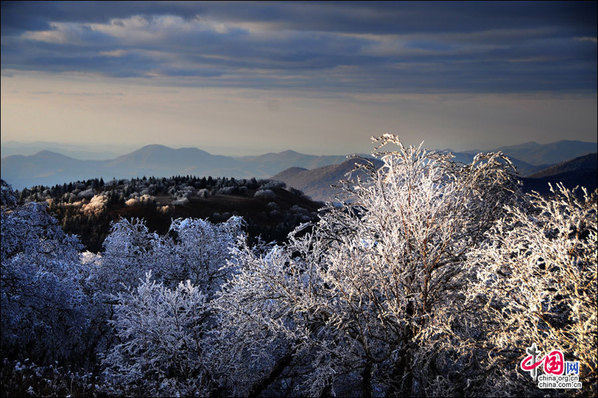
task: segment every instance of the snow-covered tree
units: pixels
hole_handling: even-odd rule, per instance
[[[217,324],[212,337],[213,345],[215,349],[211,359],[215,374],[219,375],[219,382],[224,390],[235,396],[256,396],[269,390],[270,395],[283,395],[282,389],[288,389],[286,385],[273,386],[286,374],[288,380],[293,376],[288,374],[292,362],[296,363],[299,335],[290,327],[296,309],[290,304],[290,297],[298,297],[304,289],[300,286],[293,286],[302,270],[296,267],[285,248],[260,244],[251,248],[245,244],[238,248],[229,262],[229,267],[236,270],[235,274],[223,287],[212,304],[213,311],[217,314]]]
[[[169,262],[168,269],[164,270],[164,279],[177,281],[189,280],[211,298],[214,293],[219,290],[222,283],[229,277],[230,271],[226,266],[228,260],[232,258],[232,251],[238,244],[246,239],[246,234],[242,231],[243,219],[237,216],[233,216],[223,223],[212,223],[206,220],[198,219],[179,219],[173,220],[168,235],[172,237],[167,243],[167,248],[173,257]]]
[[[598,368],[598,320],[597,316],[598,302],[597,262],[598,244],[598,209],[596,193],[590,195],[584,190],[576,193],[558,185],[549,198],[534,194],[529,197],[529,208],[509,207],[507,215],[499,220],[488,233],[489,240],[470,254],[472,266],[477,272],[478,282],[469,286],[471,322],[482,333],[471,347],[482,347],[491,354],[484,356],[484,368],[488,370],[479,381],[482,385],[479,391],[519,394],[537,391],[537,384],[527,375],[518,374],[519,363],[526,355],[526,348],[536,344],[542,356],[555,349],[561,350],[567,361],[579,361],[580,380],[584,385],[582,393],[597,392]]]
[[[466,366],[466,359],[450,345],[451,330],[441,327],[459,322],[459,304],[464,302],[462,291],[472,276],[465,261],[467,253],[484,239],[484,233],[501,214],[503,206],[516,196],[517,188],[509,161],[500,154],[480,154],[468,165],[453,163],[450,156],[412,147],[404,148],[396,136],[386,135],[378,140],[381,145],[397,144],[398,152],[375,152],[385,164],[379,169],[369,168],[369,179],[357,181],[352,189],[353,199],[342,206],[329,206],[311,232],[292,238],[284,254],[266,256],[267,262],[249,257],[240,274],[224,289],[225,301],[238,316],[237,324],[242,328],[257,321],[269,329],[269,333],[283,332],[291,345],[290,352],[304,364],[310,358],[298,388],[316,395],[326,392],[349,393],[357,388],[364,397],[377,392],[391,395],[433,394],[444,388],[466,383],[457,370]],[[263,307],[243,316],[244,306],[258,307],[260,298]],[[240,303],[235,297],[244,298]]]
[[[97,300],[108,300],[109,296],[124,290],[131,285],[137,285],[147,271],[151,270],[156,265],[155,261],[158,257],[154,255],[156,248],[161,246],[163,238],[157,234],[149,231],[143,220],[135,219],[131,220],[123,219],[112,225],[110,233],[104,241],[104,252],[93,264],[90,279],[90,293],[102,297]],[[163,265],[158,262],[159,267]]]
[[[105,241],[105,252],[95,268],[94,283],[100,287],[100,295],[114,313],[112,317],[106,311],[105,318],[113,325],[118,342],[104,359],[108,380],[115,392],[167,396],[198,394],[203,396],[216,387],[210,362],[213,358],[211,333],[217,324],[211,305],[211,299],[233,270],[226,260],[231,260],[234,247],[245,240],[240,217],[232,217],[226,222],[217,224],[195,219],[178,219],[173,221],[168,234],[163,237],[150,232],[142,221],[121,221],[113,226],[112,232]],[[139,275],[146,272],[145,280]]]
[[[0,203],[2,207],[13,207],[16,205],[17,201],[16,195],[11,186],[7,183],[4,180],[0,179]]]
[[[206,332],[209,326],[207,320],[209,313],[205,296],[189,281],[181,282],[174,290],[152,280],[149,272],[137,287],[118,294],[113,323],[120,342],[112,348],[103,361],[107,366],[105,374],[111,388],[109,393],[158,396],[205,396],[210,390],[211,386],[210,373],[206,370],[205,355],[209,348],[204,345]]]
[[[64,233],[55,219],[48,214],[46,204],[28,203],[22,206],[16,206],[14,201],[7,201],[7,205],[3,202],[1,221],[1,274],[0,279],[2,328],[1,332],[3,353],[10,356],[28,356],[42,362],[54,359],[73,358],[86,347],[82,337],[88,325],[87,300],[82,290],[81,281],[84,274],[79,261],[79,251],[82,247],[77,238]],[[10,196],[10,189],[3,186],[3,196]]]
[[[111,232],[104,242],[104,252],[94,272],[93,279],[98,291],[108,294],[113,294],[123,290],[127,286],[137,285],[147,272],[151,271],[155,279],[171,288],[176,287],[180,281],[189,280],[207,294],[216,290],[225,278],[225,271],[221,269],[230,257],[230,250],[238,240],[243,240],[245,236],[242,230],[242,218],[233,216],[225,222],[216,224],[200,219],[174,219],[168,232],[164,237],[150,231],[143,220],[135,219],[130,221],[125,219],[113,224]]]

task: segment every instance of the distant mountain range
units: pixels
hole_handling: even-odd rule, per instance
[[[1,177],[16,189],[38,185],[53,185],[78,180],[103,177],[104,179],[139,177],[143,176],[168,177],[176,175],[219,176],[242,178],[256,177],[261,178],[269,176],[289,167],[317,168],[325,165],[339,163],[345,160],[345,156],[321,156],[307,155],[291,151],[264,154],[259,156],[233,157],[214,155],[196,148],[185,148],[175,149],[160,145],[149,145],[135,151],[109,160],[79,160],[50,151],[45,150],[29,156],[13,155],[3,157],[1,161]]]
[[[324,197],[324,186],[336,180],[351,168],[352,163],[344,156],[318,156],[303,154],[291,150],[278,153],[269,153],[257,156],[232,157],[212,154],[196,148],[185,148],[175,149],[160,145],[148,145],[130,153],[110,159],[100,160],[82,160],[67,156],[54,151],[45,150],[31,155],[11,155],[3,157],[1,161],[1,177],[17,189],[38,185],[51,185],[91,178],[126,178],[146,176],[167,177],[175,175],[218,176],[242,178],[275,176],[284,181],[294,174],[294,178],[304,182],[289,185],[301,189],[301,185],[318,198]],[[596,143],[576,141],[561,141],[550,144],[527,143],[515,146],[496,148],[510,156],[522,176],[530,175],[556,163],[579,156],[596,152]],[[454,152],[457,161],[470,162],[475,153],[469,152]],[[280,176],[282,169],[287,173]],[[302,168],[290,171],[289,168]],[[314,170],[327,166],[321,170]]]
[[[576,186],[584,186],[590,193],[598,187],[598,153],[593,153],[572,159],[547,168],[522,179],[524,192],[535,191],[546,194],[549,190],[549,183],[555,186],[556,183],[561,182],[568,188],[572,188]]]
[[[566,187],[585,186],[590,192],[597,188],[598,166],[598,159],[597,152],[575,158],[543,169],[526,177],[521,177],[524,192],[529,192],[533,190],[544,194],[549,191],[549,182],[554,186],[558,182],[562,182]],[[335,200],[338,196],[342,197],[342,191],[333,187],[350,172],[355,169],[355,165],[360,159],[350,159],[340,164],[326,166],[310,170],[294,167],[283,171],[273,176],[272,179],[283,181],[289,186],[300,190],[315,200],[322,201]],[[470,162],[473,155],[469,157],[465,154],[456,154],[456,160],[466,163]],[[375,165],[379,167],[382,162],[376,161]],[[515,165],[521,162],[514,160]]]
[[[541,170],[547,166],[545,165],[536,166],[522,160],[513,157],[508,155],[513,164],[516,168],[518,173],[523,176],[528,175]],[[446,151],[451,153],[455,156],[453,160],[464,163],[471,163],[473,159],[478,152],[460,152]],[[496,150],[491,151],[483,151],[486,152],[495,152]]]
[[[102,160],[111,159],[137,149],[137,146],[128,147],[120,145],[107,144],[103,145],[70,144],[44,141],[27,142],[9,141],[3,141],[1,147],[2,157],[13,155],[22,155],[29,156],[45,150],[54,152],[77,159],[87,159]]]
[[[314,200],[321,201],[333,200],[337,195],[343,197],[343,191],[332,187],[338,184],[341,179],[344,179],[347,174],[355,170],[357,164],[366,162],[366,160],[359,158],[351,158],[339,164],[335,164],[309,170],[298,167],[293,167],[274,175],[271,179],[285,182],[289,186],[300,190]],[[380,167],[382,162],[376,159],[368,159],[376,167]]]
[[[596,143],[568,140],[559,141],[547,144],[539,144],[535,142],[529,142],[524,144],[512,146],[506,146],[495,149],[501,151],[510,157],[523,160],[526,162],[535,166],[542,166],[546,167],[553,164],[563,162],[582,155],[598,152],[598,144]]]
[[[528,176],[531,178],[540,178],[555,177],[572,172],[579,172],[584,170],[593,171],[597,169],[598,158],[596,153],[586,155],[577,157],[567,161],[551,166]]]

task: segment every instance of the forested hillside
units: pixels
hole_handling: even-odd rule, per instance
[[[201,218],[216,222],[226,221],[232,216],[243,216],[245,228],[252,241],[260,237],[264,240],[283,242],[289,232],[303,222],[315,221],[322,203],[314,202],[295,189],[286,187],[284,183],[269,180],[176,176],[171,178],[140,178],[113,180],[93,179],[49,187],[37,186],[17,192],[20,205],[32,201],[48,203],[48,210],[59,222],[65,232],[78,235],[87,250],[98,252],[102,249],[102,244],[110,230],[110,223],[123,218],[129,219],[136,218],[144,219],[150,231],[166,234],[173,218]]]
[[[479,154],[468,164],[455,163],[448,155],[405,146],[393,135],[380,136],[374,156],[382,162],[382,167],[361,166],[366,178],[344,183],[353,196],[351,202],[328,206],[315,217],[283,200],[287,194],[300,201],[301,196],[272,181],[240,181],[184,178],[165,180],[91,181],[16,194],[7,184],[2,183],[1,316],[2,391],[5,396],[262,396],[554,396],[562,394],[593,396],[598,393],[597,212],[596,192],[575,193],[559,185],[550,196],[524,195],[509,160],[497,153]],[[304,222],[277,244],[249,239],[241,215],[221,213],[218,219],[174,218],[164,232],[154,233],[143,219],[115,221],[97,254],[84,250],[78,237],[66,233],[52,213],[59,206],[75,206],[78,213],[114,205],[116,210],[144,206],[166,213],[197,200],[203,207],[212,200],[237,197],[249,207],[261,200],[272,212],[264,216],[276,220],[276,211],[291,210],[295,221]],[[568,363],[567,374],[578,383],[566,390],[542,389],[523,365],[532,346],[539,352],[534,369],[541,375],[556,375],[550,355],[557,349]]]

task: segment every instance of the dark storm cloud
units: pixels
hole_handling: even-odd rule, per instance
[[[427,4],[420,2],[376,2],[326,3],[306,2],[282,3],[237,3],[217,2],[213,3],[186,2],[2,2],[2,29],[46,29],[49,21],[66,22],[106,22],[113,18],[125,18],[132,15],[174,15],[186,18],[198,16],[223,20],[271,23],[280,28],[307,30],[373,33],[452,32],[467,32],[483,30],[516,28],[543,25],[564,27],[571,26],[584,30],[589,34],[596,31],[596,4],[592,2],[493,2],[448,2]]]
[[[2,71],[18,70],[91,72],[116,77],[172,78],[175,83],[258,88],[284,87],[340,90],[414,92],[452,91],[468,92],[596,91],[596,2],[434,3],[336,3],[273,3],[109,2],[53,3],[2,2]]]

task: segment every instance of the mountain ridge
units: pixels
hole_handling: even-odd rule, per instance
[[[168,177],[175,175],[224,176],[239,178],[267,178],[291,167],[298,167],[311,170],[326,166],[342,164],[348,156],[330,155],[312,155],[300,153],[290,149],[280,152],[270,152],[260,155],[235,157],[222,155],[215,155],[201,149],[192,147],[172,148],[158,143],[144,146],[126,154],[103,160],[82,160],[51,150],[43,150],[31,155],[10,155],[2,158],[1,177],[18,189],[35,185],[49,185],[91,178],[130,178],[140,176]],[[530,175],[559,161],[547,161],[561,158],[566,154],[574,154],[567,159],[581,155],[595,148],[597,144],[579,141],[563,140],[555,143],[541,144],[533,142],[512,146],[501,147],[507,155],[511,157],[521,176]],[[469,163],[473,157],[472,153],[454,151],[455,160]],[[525,148],[530,151],[531,163],[525,153]],[[518,152],[521,158],[511,155]]]
[[[339,164],[329,165],[314,169],[308,170],[303,168],[293,167],[282,171],[271,177],[271,179],[281,181],[291,187],[298,189],[308,195],[311,199],[319,201],[326,201],[331,200],[335,195],[344,196],[340,190],[330,187],[336,185],[349,173],[355,170],[357,165],[360,163],[372,162],[376,168],[382,165],[382,161],[375,159],[367,159],[356,157],[350,158]],[[357,175],[363,175],[358,172]]]
[[[129,178],[141,176],[169,177],[175,175],[223,176],[239,178],[265,178],[285,168],[296,165],[300,167],[314,168],[342,161],[346,157],[333,155],[327,156],[304,154],[290,150],[279,153],[270,153],[255,156],[233,157],[221,155],[214,155],[200,149],[191,147],[175,148],[157,144],[147,145],[129,153],[105,160],[81,160],[50,150],[43,150],[31,155],[10,155],[2,158],[1,177],[16,189],[38,185],[53,185],[66,182],[92,178]]]
[[[572,140],[562,140],[542,145],[533,141],[527,143],[509,146],[502,146],[495,149],[500,151],[511,157],[523,160],[535,166],[538,166],[563,162],[578,156],[587,154],[597,152],[598,143]]]
[[[549,184],[554,187],[557,183],[561,183],[566,187],[571,189],[577,186],[584,186],[589,192],[593,192],[598,186],[598,153],[587,154],[552,166],[526,177],[522,177],[523,190],[527,192],[534,191],[538,192],[542,194],[547,194],[550,190]]]
[[[596,190],[596,177],[598,173],[598,154],[594,153],[574,158],[535,172],[531,175],[519,177],[523,185],[522,189],[526,192],[534,191],[544,194],[549,192],[549,183],[553,185],[561,181],[569,189],[578,186],[584,186],[590,191]],[[313,199],[320,201],[329,201],[341,194],[338,189],[331,188],[342,179],[346,179],[345,175],[355,169],[356,159],[350,159],[338,165],[330,165],[310,170],[295,167],[284,170],[270,178],[281,181],[292,187],[300,190]],[[467,163],[471,161],[461,154],[457,154],[455,160]],[[381,162],[377,161],[374,166],[379,167]],[[520,163],[515,159],[514,164]]]
[[[591,153],[591,154],[580,156],[557,164],[546,168],[530,175],[527,177],[534,178],[540,178],[556,176],[572,171],[587,170],[594,170],[598,169],[598,153]]]

